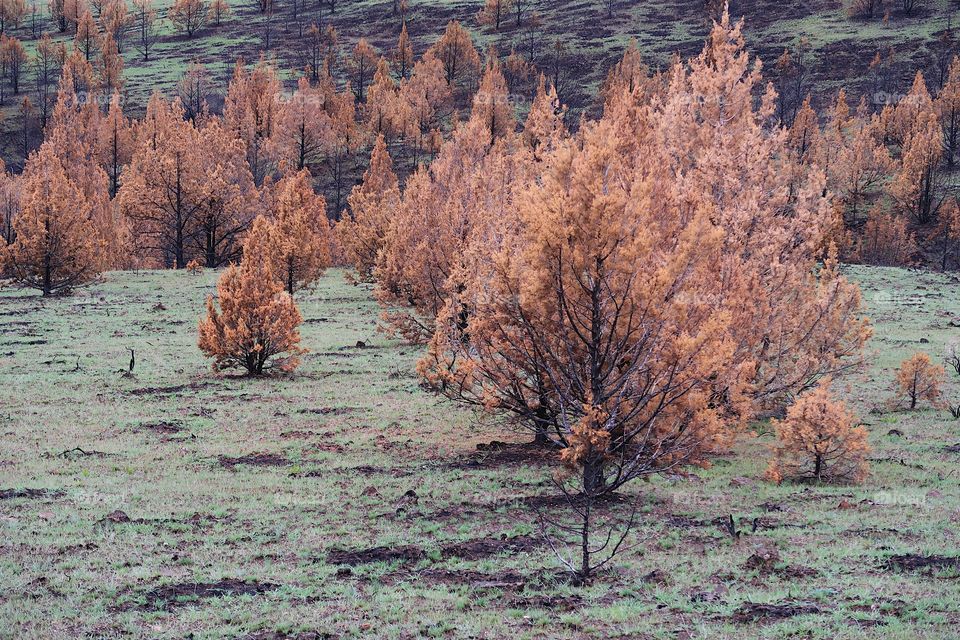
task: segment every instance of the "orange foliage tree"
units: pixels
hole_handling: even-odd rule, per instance
[[[211,295],[207,301],[207,316],[200,321],[198,345],[205,355],[214,359],[213,370],[218,371],[234,368],[245,369],[250,376],[260,375],[271,369],[290,371],[298,365],[300,355],[306,351],[299,346],[300,337],[297,327],[302,321],[302,316],[292,298],[284,292],[282,285],[272,274],[268,263],[251,256],[241,262],[240,266],[231,264],[217,282],[217,304]]]
[[[945,376],[944,366],[940,365],[934,365],[926,353],[919,352],[903,361],[897,371],[896,381],[900,395],[908,399],[910,409],[915,409],[920,400],[928,400],[935,408],[941,405],[941,389]]]
[[[245,161],[243,143],[227,133],[219,123],[213,122],[199,130],[185,118],[179,101],[170,104],[156,94],[150,101],[145,119],[136,126],[136,143],[118,195],[119,208],[134,225],[137,246],[159,264],[183,268],[191,258],[200,256],[210,268],[222,266],[239,255],[241,238],[251,218],[249,201],[255,194],[252,177]]]
[[[330,263],[330,229],[326,214],[326,206],[323,196],[315,194],[310,184],[309,175],[305,170],[283,177],[275,186],[276,196],[273,200],[273,218],[269,221],[261,217],[254,221],[244,250],[251,250],[256,259],[265,261],[291,297],[296,290],[310,286],[322,275],[324,270]]]
[[[777,104],[771,89],[755,104],[761,74],[743,50],[741,27],[724,18],[712,33],[704,52],[686,66],[676,63],[653,101],[648,91],[635,90],[609,103],[601,121],[582,124],[579,132],[535,167],[507,137],[478,156],[489,168],[466,155],[468,149],[487,146],[485,126],[471,119],[445,147],[428,172],[411,177],[398,213],[398,228],[411,225],[406,208],[415,201],[421,220],[414,242],[395,232],[408,264],[423,275],[394,281],[392,248],[378,274],[383,291],[399,284],[396,302],[407,296],[424,317],[435,307],[435,333],[419,371],[436,388],[454,399],[516,418],[559,446],[571,473],[565,486],[578,501],[581,558],[569,567],[586,581],[597,564],[590,547],[590,503],[634,479],[703,461],[757,411],[780,405],[827,377],[859,368],[870,325],[860,312],[860,291],[840,275],[829,241],[834,210],[821,171],[800,172],[787,148],[789,132],[769,125]],[[506,155],[525,168],[499,173],[492,181],[518,180],[514,185],[475,189],[472,173],[485,173],[490,181]]]
[[[481,61],[470,34],[458,21],[451,21],[447,26],[443,34],[425,55],[432,54],[442,63],[447,84],[451,86],[473,86],[480,69]]]
[[[52,147],[45,145],[29,159],[23,178],[19,213],[12,223],[14,242],[4,249],[3,262],[6,270],[18,285],[40,290],[44,296],[68,292],[95,279],[101,271],[103,247],[98,241],[96,231],[90,217],[91,205],[81,190],[68,178],[61,162],[52,152]]]
[[[356,185],[348,198],[349,216],[343,218],[337,225],[337,235],[347,258],[354,267],[361,281],[371,282],[382,250],[400,199],[397,177],[393,171],[392,162],[383,136],[379,136],[373,150],[369,166],[360,185]]]
[[[913,234],[909,232],[906,220],[902,217],[883,211],[879,206],[870,211],[857,249],[856,258],[866,264],[881,266],[908,266],[918,249]]]
[[[856,417],[848,410],[843,402],[832,398],[827,379],[814,389],[803,394],[788,408],[786,420],[774,420],[778,443],[765,474],[769,480],[779,483],[786,479],[822,482],[863,482],[869,470],[865,457],[870,450],[867,440],[867,429],[857,425]]]
[[[177,29],[182,31],[190,38],[205,25],[209,16],[207,3],[203,0],[175,0],[167,15],[168,18]]]

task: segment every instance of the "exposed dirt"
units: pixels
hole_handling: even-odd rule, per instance
[[[414,578],[429,584],[468,585],[473,588],[482,589],[522,590],[527,583],[527,578],[515,572],[505,571],[491,574],[468,570],[458,571],[439,569],[428,569],[406,575],[405,579]]]
[[[924,571],[931,572],[944,569],[960,569],[960,556],[953,556],[931,555],[927,556],[915,554],[893,555],[885,561],[883,566],[889,570],[920,571]]]
[[[531,596],[514,598],[507,603],[509,607],[523,610],[532,609],[540,609],[554,611],[571,611],[575,610],[581,606],[583,602],[582,597],[573,593],[572,595],[535,595]]]
[[[174,395],[182,393],[186,391],[196,391],[211,386],[211,382],[198,381],[179,385],[161,387],[146,387],[128,390],[126,393],[136,396],[161,395]]]
[[[14,488],[12,489],[4,489],[0,490],[0,500],[21,498],[30,499],[57,498],[62,497],[65,493],[59,490],[24,488]]]
[[[823,611],[813,603],[781,603],[773,604],[751,603],[745,603],[736,609],[731,617],[732,621],[739,624],[747,624],[760,621],[774,621],[807,614],[817,614]]]
[[[278,631],[263,631],[241,637],[241,640],[330,640],[338,636],[330,632],[322,631],[314,631],[298,632],[290,634]]]
[[[451,463],[448,468],[463,469],[477,469],[497,467],[507,465],[544,465],[553,462],[558,451],[556,447],[540,445],[533,443],[510,443],[499,441],[493,441],[489,443],[482,443],[477,445],[477,452],[468,456],[460,461]]]
[[[180,421],[162,421],[143,423],[138,426],[138,429],[163,434],[176,434],[186,429]]]
[[[160,609],[168,611],[177,607],[189,605],[200,599],[220,597],[230,595],[253,595],[265,593],[276,589],[279,585],[268,583],[251,582],[234,579],[224,579],[214,583],[185,583],[165,585],[144,594],[146,602],[141,608],[147,610],[155,610]]]
[[[418,561],[424,557],[424,552],[419,547],[407,546],[388,547],[382,546],[359,550],[345,550],[333,549],[328,554],[326,560],[327,564],[355,566],[380,562],[407,562]]]
[[[462,559],[473,560],[506,553],[513,554],[532,551],[540,547],[543,543],[540,539],[528,536],[520,536],[512,538],[481,538],[453,544],[447,545],[442,548],[442,555],[446,558],[453,557]]]
[[[289,461],[284,457],[278,454],[270,453],[254,453],[238,457],[232,457],[221,455],[218,458],[220,465],[228,469],[232,470],[238,465],[243,465],[259,467],[270,467],[283,466],[289,464]]]
[[[320,408],[307,408],[299,410],[298,413],[303,414],[334,415],[334,416],[352,413],[358,411],[358,409],[354,407],[322,407]]]

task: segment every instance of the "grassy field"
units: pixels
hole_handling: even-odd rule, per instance
[[[921,348],[937,359],[960,326],[960,281],[956,277],[891,269],[853,269],[876,324],[871,370],[844,389],[871,432],[873,476],[859,487],[773,486],[760,480],[772,438],[763,424],[709,470],[632,486],[643,516],[630,549],[589,588],[572,587],[537,533],[535,508],[554,509],[549,460],[522,446],[477,449],[478,444],[526,439],[425,393],[412,372],[418,350],[386,339],[376,332],[377,309],[366,288],[347,285],[339,272],[328,273],[315,291],[301,296],[303,343],[311,352],[294,375],[254,380],[211,374],[196,345],[196,320],[217,276],[167,272],[109,273],[105,282],[68,298],[47,301],[14,289],[0,295],[0,638],[152,637],[233,638],[951,638],[960,624],[960,563],[945,559],[939,567],[914,567],[928,556],[955,556],[960,545],[960,453],[946,449],[960,441],[960,422],[937,410],[902,411],[890,406],[892,370],[902,358]],[[719,524],[730,513],[747,532],[735,542]],[[951,381],[947,396],[960,403],[960,381]],[[134,373],[127,372],[131,348],[137,357]]]

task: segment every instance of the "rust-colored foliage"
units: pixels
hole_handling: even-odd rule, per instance
[[[323,196],[315,194],[310,184],[309,174],[304,170],[282,178],[275,186],[276,195],[272,204],[272,219],[256,218],[244,247],[244,260],[255,260],[265,263],[291,297],[295,291],[313,285],[330,263],[330,227],[325,213],[326,206]]]
[[[299,356],[306,351],[299,346],[300,337],[297,327],[302,321],[302,316],[292,298],[284,292],[281,284],[271,273],[269,264],[259,260],[245,259],[240,266],[230,265],[219,278],[217,285],[217,302],[211,295],[207,301],[207,316],[200,321],[198,345],[205,355],[214,359],[213,370],[218,371],[234,368],[244,369],[251,377],[272,369],[291,371],[299,364]]]
[[[904,397],[908,400],[910,409],[915,409],[921,400],[925,400],[935,407],[939,407],[941,403],[941,389],[945,379],[944,366],[933,364],[928,354],[919,352],[902,362],[896,373],[896,382],[900,397]]]
[[[841,401],[834,399],[829,390],[829,380],[824,380],[818,387],[801,395],[789,408],[785,420],[773,420],[778,440],[773,456],[765,473],[767,479],[779,483],[785,480],[808,480],[818,482],[842,482],[861,483],[870,471],[865,457],[870,451],[865,428],[857,425],[856,417]]]
[[[368,282],[373,281],[373,275],[393,217],[399,204],[399,192],[397,178],[393,171],[392,162],[383,136],[379,136],[372,152],[370,164],[361,184],[354,187],[348,199],[350,214],[337,223],[337,234],[346,256],[355,269],[360,280]]]
[[[44,296],[68,292],[95,279],[101,271],[103,246],[99,240],[90,216],[91,206],[81,190],[68,179],[63,166],[50,147],[46,145],[30,158],[22,180],[19,215],[12,222],[13,243],[4,249],[3,262],[6,270],[18,285],[40,290]]]
[[[865,264],[884,266],[908,266],[917,250],[913,234],[909,232],[906,220],[901,216],[885,212],[878,206],[873,209],[868,216],[855,257]]]

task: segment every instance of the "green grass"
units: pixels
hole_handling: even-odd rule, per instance
[[[709,470],[631,487],[644,506],[632,548],[590,587],[578,589],[563,581],[556,558],[536,540],[535,512],[517,499],[550,494],[548,465],[528,462],[463,464],[479,442],[525,439],[421,391],[412,370],[419,352],[376,333],[377,309],[367,288],[348,285],[336,270],[301,297],[303,345],[311,350],[295,374],[254,380],[212,374],[196,346],[196,321],[216,276],[168,272],[110,273],[103,282],[68,298],[48,300],[14,289],[0,293],[0,489],[47,489],[58,494],[0,499],[0,638],[145,636],[161,638],[290,637],[312,630],[338,637],[559,638],[613,637],[806,638],[949,638],[960,622],[956,573],[895,572],[881,566],[886,557],[899,553],[956,554],[960,499],[957,456],[942,448],[960,441],[960,424],[937,410],[897,411],[890,409],[892,371],[902,359],[921,347],[937,359],[960,325],[960,284],[954,277],[892,269],[853,268],[876,326],[871,369],[843,390],[871,430],[873,475],[859,487],[774,486],[761,481],[771,437],[744,439]],[[357,549],[408,546],[415,558],[357,565],[349,573],[326,561],[331,549]],[[751,624],[735,622],[734,611],[749,603],[812,603],[820,612]],[[533,545],[517,553],[451,553],[452,544],[532,535]],[[255,593],[162,593],[163,587],[225,580],[272,585]],[[745,521],[762,518],[759,530],[734,543],[710,520],[729,513]],[[224,467],[221,458],[275,453],[281,465]],[[780,559],[770,572],[743,567],[758,549],[776,550]],[[137,355],[134,377],[125,375],[131,347]],[[130,522],[104,519],[120,509]],[[951,381],[949,396],[960,394],[960,381]],[[643,579],[657,569],[662,579]]]

